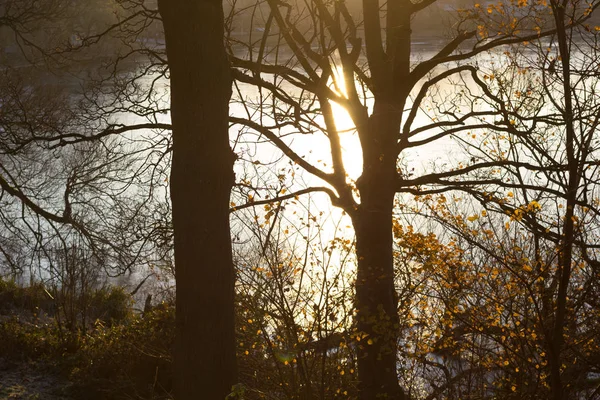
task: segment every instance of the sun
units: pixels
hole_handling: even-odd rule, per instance
[[[342,149],[342,159],[349,179],[355,182],[362,173],[362,151],[355,125],[347,110],[342,105],[330,100],[330,102],[333,112],[335,124],[340,137]],[[332,61],[333,76],[330,80],[330,86],[335,92],[344,97],[347,97],[347,90],[343,74],[342,67]]]

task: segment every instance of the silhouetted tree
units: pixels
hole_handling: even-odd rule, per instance
[[[487,182],[491,168],[503,165],[503,160],[439,166],[440,171],[426,171],[420,174],[399,160],[413,149],[455,137],[464,132],[486,129],[497,130],[511,121],[495,107],[479,107],[481,100],[489,97],[488,77],[480,73],[473,60],[476,56],[503,46],[536,39],[554,32],[539,15],[536,3],[501,3],[483,7],[479,4],[455,14],[454,35],[424,60],[416,62],[413,50],[413,32],[417,27],[413,18],[436,1],[389,1],[367,0],[362,2],[362,21],[357,22],[343,2],[310,1],[285,3],[268,0],[252,9],[261,35],[251,32],[244,46],[232,38],[231,52],[237,81],[258,87],[255,98],[246,94],[240,98],[244,111],[231,120],[242,127],[241,132],[266,138],[283,156],[327,186],[303,190],[327,193],[334,206],[342,208],[350,218],[356,234],[357,275],[355,301],[357,326],[361,336],[369,338],[358,345],[358,372],[360,398],[366,400],[378,398],[405,399],[406,395],[398,383],[398,336],[400,322],[395,284],[392,232],[396,193],[423,193],[470,189]],[[348,159],[344,160],[343,132],[335,115],[335,104],[344,108],[360,143],[363,163],[359,178],[354,181],[347,176]],[[330,154],[319,160],[311,159],[290,137],[304,143],[308,134],[323,135],[314,142],[313,149],[327,147]],[[571,23],[585,19],[588,15],[577,15]],[[443,94],[443,83],[455,89]]]
[[[158,3],[164,26],[171,88],[171,115],[173,131],[173,148],[170,185],[173,217],[176,287],[176,334],[174,360],[175,397],[179,400],[203,398],[210,399],[222,399],[230,392],[237,379],[236,373],[234,315],[234,274],[229,223],[229,198],[234,181],[233,164],[235,157],[229,146],[228,122],[232,80],[224,45],[224,18],[221,0],[162,0]]]

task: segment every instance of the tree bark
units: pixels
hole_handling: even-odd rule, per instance
[[[398,383],[398,376],[396,371],[398,322],[397,305],[393,280],[393,261],[392,257],[391,228],[392,213],[391,208],[384,207],[357,213],[353,220],[356,234],[356,248],[358,259],[356,291],[357,325],[361,339],[358,343],[358,373],[360,398],[364,400],[381,398],[390,399],[405,399]]]
[[[378,102],[369,120],[368,133],[361,138],[363,153],[363,173],[357,183],[361,198],[361,203],[355,211],[351,212],[356,236],[357,270],[356,295],[357,325],[361,339],[358,344],[358,371],[360,399],[367,400],[382,398],[400,400],[406,398],[399,385],[397,370],[397,341],[399,326],[394,278],[393,243],[393,207],[395,191],[397,153],[395,139],[399,130],[400,116],[396,107]]]
[[[228,105],[231,94],[231,76],[223,41],[223,12],[220,0],[159,0],[159,8],[164,24],[171,85],[171,115],[173,130],[173,148],[170,186],[173,214],[177,295],[176,300],[176,334],[174,356],[174,376],[175,396],[177,400],[200,399],[224,399],[237,381],[235,353],[234,306],[234,274],[229,224],[229,206],[230,192],[234,181],[233,164],[235,157],[230,148],[228,136]]]

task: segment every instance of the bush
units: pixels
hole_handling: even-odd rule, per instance
[[[62,346],[59,336],[54,325],[49,324],[38,325],[21,321],[16,315],[5,319],[0,324],[0,352],[4,357],[16,360],[29,360],[43,358],[52,358],[60,355]]]
[[[136,317],[127,324],[115,324],[111,326],[100,326],[83,340],[79,349],[70,359],[71,378],[76,392],[85,393],[85,398],[112,399],[135,396],[156,398],[162,396],[166,398],[171,390],[172,375],[170,354],[174,338],[175,319],[173,307],[162,307],[147,313],[144,318]]]
[[[132,306],[132,297],[123,288],[116,286],[102,288],[93,292],[90,297],[88,313],[91,321],[101,321],[106,325],[112,326],[113,324],[122,323],[133,317]]]
[[[20,287],[13,281],[0,278],[0,313],[4,314],[11,313],[18,313],[24,311],[30,313],[38,313],[41,308],[48,313],[52,310],[51,300],[42,283],[35,283],[28,287]]]
[[[61,345],[55,325],[51,319],[40,321],[39,316],[41,310],[47,311],[51,309],[51,300],[42,283],[37,283],[25,288],[18,286],[13,280],[5,280],[0,278],[0,353],[3,357],[15,360],[29,360],[60,354]]]
[[[42,360],[59,368],[73,383],[70,390],[75,398],[90,399],[147,398],[168,398],[171,390],[171,362],[170,357],[174,336],[175,325],[174,306],[162,305],[141,316],[133,314],[131,296],[120,287],[106,287],[93,291],[74,303],[77,307],[73,313],[81,322],[88,321],[86,329],[65,330],[64,322],[60,323],[59,314],[54,314],[54,319],[46,318],[48,323],[43,324],[38,317],[39,309],[47,303],[50,298],[42,284],[23,288],[10,281],[0,280],[0,308],[9,311],[6,316],[0,316],[0,353],[3,357],[16,361]],[[61,303],[57,297],[52,304]]]

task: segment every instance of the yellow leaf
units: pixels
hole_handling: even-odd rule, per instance
[[[542,208],[540,204],[536,201],[534,200],[529,203],[528,208],[529,210],[534,211],[540,210]]]

